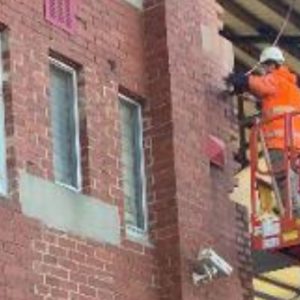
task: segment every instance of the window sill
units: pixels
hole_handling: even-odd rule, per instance
[[[142,2],[144,1],[138,0],[124,0],[127,2],[131,5],[135,7],[140,10],[144,9],[143,8],[143,4]]]
[[[149,237],[147,232],[133,226],[127,225],[126,228],[126,239],[132,242],[140,244],[146,247],[154,247],[152,243],[150,242]]]
[[[10,196],[9,193],[4,193],[0,192],[0,201],[5,201],[10,200]]]
[[[76,188],[67,184],[57,181],[53,182],[57,185],[58,185],[75,193],[79,193],[77,194],[81,193],[82,189],[81,191],[81,188]]]
[[[100,199],[87,196],[80,193],[76,193],[70,189],[54,182],[37,177],[21,171],[19,188],[20,194],[20,202],[22,213],[27,216],[38,220],[50,228],[53,228],[66,233],[74,234],[83,238],[91,239],[101,243],[106,243],[118,246],[121,244],[121,228],[118,207]]]

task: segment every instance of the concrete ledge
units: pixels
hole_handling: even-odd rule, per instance
[[[127,2],[140,9],[144,8],[143,7],[143,0],[124,0]]]
[[[282,253],[278,252],[258,251],[254,251],[252,254],[252,259],[254,263],[253,265],[255,274],[260,274],[290,267],[296,264],[297,264],[296,260]]]
[[[211,57],[215,58],[220,64],[223,68],[218,72],[223,71],[225,74],[232,71],[234,66],[234,52],[232,43],[227,40],[221,36],[218,31],[219,30],[217,26],[210,26],[202,24],[201,27],[201,31],[202,49],[205,53]]]
[[[72,191],[66,188],[53,183],[31,175],[22,171],[20,174],[20,200],[23,213],[28,216],[39,220],[51,228],[53,228],[78,235],[98,241],[118,245],[120,244],[120,221],[117,207],[103,202],[103,201],[86,196]]]

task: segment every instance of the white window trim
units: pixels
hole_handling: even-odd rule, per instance
[[[0,189],[0,194],[4,195],[5,197],[8,193],[8,187],[7,166],[6,145],[6,140],[5,119],[5,108],[4,99],[3,88],[4,72],[3,68],[2,49],[3,46],[2,41],[2,34],[0,31],[0,104],[2,107],[2,111],[1,109],[2,115],[0,119],[0,122],[3,122],[3,130],[4,128],[3,137],[3,144],[2,144],[4,148],[3,158],[4,168],[3,181],[4,185],[3,189],[4,190]]]
[[[124,0],[126,1],[133,6],[141,10],[142,10],[143,6],[143,1],[141,0]]]
[[[74,112],[75,116],[74,117],[75,123],[76,145],[76,154],[78,163],[77,168],[77,188],[59,181],[58,181],[54,178],[55,183],[62,186],[67,188],[76,192],[80,192],[82,189],[82,175],[81,160],[80,137],[79,111],[78,89],[77,74],[76,70],[75,69],[60,61],[51,57],[49,57],[50,64],[54,65],[59,68],[60,68],[65,71],[70,73],[72,76],[73,81],[74,99]]]
[[[3,76],[4,78],[3,73],[3,67],[2,50],[2,34],[0,31],[0,96],[2,100],[3,98]]]
[[[144,228],[139,228],[135,226],[125,224],[126,233],[131,236],[135,238],[141,238],[145,239],[145,237],[148,233],[149,226],[148,221],[148,210],[147,199],[146,190],[147,192],[146,185],[145,162],[143,142],[143,124],[142,109],[141,104],[119,93],[118,95],[120,100],[122,101],[126,101],[132,104],[137,107],[138,111],[138,121],[140,130],[139,141],[139,148],[141,156],[141,166],[140,170],[142,186],[142,205],[143,211],[142,211],[144,218]]]

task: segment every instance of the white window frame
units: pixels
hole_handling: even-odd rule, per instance
[[[75,69],[68,65],[54,58],[50,57],[49,58],[49,63],[71,74],[72,76],[74,96],[74,111],[75,117],[74,115],[75,127],[76,150],[77,162],[78,162],[76,171],[77,173],[77,187],[72,186],[57,180],[54,178],[55,183],[62,186],[72,190],[76,192],[80,192],[82,189],[82,175],[81,158],[80,135],[79,109],[78,89],[77,72]],[[53,167],[54,169],[54,165],[53,163]]]
[[[125,224],[126,233],[134,238],[138,238],[145,237],[148,232],[148,214],[147,195],[146,180],[145,163],[145,159],[143,143],[143,134],[144,132],[143,127],[143,123],[142,108],[141,104],[124,95],[119,93],[118,98],[119,96],[119,101],[123,101],[128,102],[138,108],[138,121],[140,130],[139,138],[138,136],[139,142],[139,147],[141,162],[140,170],[142,187],[142,210],[144,221],[144,228],[139,228],[133,225]]]
[[[129,3],[133,6],[141,10],[143,7],[143,1],[141,0],[124,0]]]
[[[4,165],[1,168],[3,173],[2,177],[0,173],[0,180],[4,182],[0,184],[0,194],[5,195],[9,194],[8,193],[8,184],[7,165],[6,144],[6,140],[5,119],[5,107],[3,89],[4,72],[2,55],[3,47],[2,39],[3,37],[1,31],[0,34],[0,120],[2,129],[0,133],[0,136],[2,139],[1,143],[3,148],[2,149],[0,148],[1,153],[0,154],[1,158],[0,159],[0,163]]]

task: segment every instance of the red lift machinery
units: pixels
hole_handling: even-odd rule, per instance
[[[251,132],[250,139],[251,184],[251,228],[252,248],[255,250],[276,250],[291,249],[296,247],[298,252],[300,248],[300,217],[295,216],[293,212],[293,206],[291,194],[292,192],[290,180],[292,169],[299,173],[299,149],[294,148],[294,139],[292,127],[294,118],[300,118],[300,112],[292,112],[275,116],[267,120],[261,120],[257,118]],[[272,170],[270,159],[264,136],[264,126],[279,119],[284,125],[284,148],[283,152],[284,156],[284,164],[278,170]],[[284,199],[281,199],[280,191],[274,176],[276,172],[284,172],[286,180],[285,179]]]

